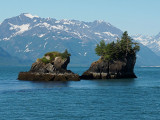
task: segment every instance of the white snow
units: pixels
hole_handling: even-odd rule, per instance
[[[45,36],[45,34],[41,34],[37,37],[41,37],[40,38],[44,36]]]
[[[72,33],[80,38],[81,38],[83,37],[79,34],[81,33],[75,32],[70,32]]]
[[[55,23],[60,23],[59,19],[58,21],[55,21]]]
[[[40,23],[34,26],[45,27],[49,30],[55,29],[59,30],[63,30],[64,29],[63,25],[52,26],[49,24],[45,22],[44,23]],[[67,28],[66,30],[68,30]]]
[[[85,57],[87,54],[87,52],[85,52],[84,55]]]
[[[96,32],[93,34],[100,35],[102,35],[100,33]]]
[[[41,27],[45,27],[49,29],[50,28],[50,24],[49,24],[45,22],[44,23],[40,23],[35,25],[34,27],[38,26]]]
[[[87,38],[89,36],[86,35],[84,35],[82,36]]]
[[[157,41],[153,40],[150,40],[152,39],[148,36],[144,36],[139,34],[140,35],[136,34],[138,35],[133,36],[133,39],[141,43],[146,46],[149,44],[155,43]]]
[[[42,24],[46,27],[50,27],[50,24],[49,24],[45,22]]]
[[[29,52],[34,51],[29,49],[30,48],[25,48],[27,49],[23,52]]]
[[[6,38],[8,37],[4,38],[2,39],[4,40],[9,40],[11,38]]]
[[[26,17],[33,19],[34,17],[39,18],[39,16],[34,16],[28,13],[27,13],[23,15],[27,16]]]
[[[29,30],[30,24],[16,25],[12,25],[14,24],[9,23],[11,26],[9,30],[16,30],[17,32],[16,31],[15,35],[24,33],[24,32]]]
[[[52,29],[56,29],[61,30],[63,29],[63,25],[58,25],[56,26],[51,26]]]
[[[31,46],[32,42],[29,42],[26,46],[27,49],[29,46],[30,44]]]
[[[44,47],[45,48],[48,42],[45,42]]]
[[[142,41],[143,39],[142,40],[141,36],[138,37],[133,39],[136,40]]]
[[[52,26],[49,24],[45,22],[44,23],[40,23],[35,25],[35,28],[37,26],[41,27],[45,27],[49,30],[55,29],[59,30],[63,30],[64,26],[63,28],[63,25],[60,25]]]
[[[157,43],[160,47],[160,41],[157,41]]]
[[[79,53],[77,54],[81,55],[83,54]]]
[[[29,30],[30,28],[30,24],[14,25],[10,23],[8,23],[10,26],[9,30],[12,30],[10,31],[14,30],[15,32],[7,38],[8,37],[3,38],[3,40],[9,40],[13,37],[20,34],[24,33],[24,32]]]
[[[32,42],[30,42],[24,47],[26,48],[24,52],[30,52],[34,50],[31,50],[28,48],[30,44],[31,46]]]
[[[113,34],[109,32],[103,32],[103,33],[113,37],[118,36],[115,34]]]
[[[72,25],[70,24],[74,25],[75,23],[69,20],[65,20],[63,24]]]
[[[84,28],[90,28],[88,25],[84,24],[83,27]]]

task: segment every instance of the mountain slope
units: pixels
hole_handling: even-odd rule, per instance
[[[23,13],[21,15],[4,20],[0,25],[0,46],[6,51],[14,56],[19,58],[28,60],[29,59],[34,61],[38,58],[42,58],[43,54],[49,51],[56,51],[63,52],[67,48],[71,55],[71,65],[83,65],[88,66],[100,57],[96,56],[94,50],[96,45],[99,41],[103,39],[107,42],[116,41],[116,39],[122,35],[122,31],[109,23],[103,21],[99,21],[87,22],[75,20],[58,20],[51,18],[39,18],[41,17],[30,15],[32,14]],[[151,59],[151,61],[159,59],[157,55],[154,54],[151,50],[146,47],[142,45],[141,50],[146,52],[142,52],[138,53],[138,60],[137,65],[150,65],[153,64],[145,59]],[[160,62],[156,62],[155,61],[156,65],[160,65]]]
[[[141,35],[136,35],[132,36],[134,40],[135,40],[141,43],[149,48],[155,53],[159,56],[160,56],[160,33],[155,36],[151,36]]]
[[[31,61],[28,61],[19,59],[16,57],[11,56],[10,54],[1,48],[0,49],[0,65],[3,66],[10,66],[21,65],[25,65],[22,63],[25,63],[27,65],[31,64]]]

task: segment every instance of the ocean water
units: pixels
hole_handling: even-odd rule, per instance
[[[160,68],[150,67],[139,68],[135,68],[135,72],[138,78],[134,79],[104,80],[87,80],[63,82],[41,82],[21,81],[17,80],[18,73],[21,71],[28,71],[30,67],[0,67],[0,120],[156,120],[160,119]],[[69,68],[76,73],[81,74],[88,68],[80,68]]]

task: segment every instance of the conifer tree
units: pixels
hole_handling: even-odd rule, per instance
[[[95,47],[96,54],[99,56],[103,56],[101,57],[105,60],[111,61],[112,60],[122,59],[128,56],[128,55],[132,55],[133,53],[135,56],[136,52],[138,52],[140,49],[139,44],[135,42],[134,43],[132,39],[129,35],[128,37],[128,34],[126,30],[122,35],[121,40],[117,39],[117,42],[116,43],[112,42],[107,44],[106,45],[104,40],[100,41],[100,44],[97,44],[96,49]]]
[[[105,54],[105,46],[106,48],[105,41],[103,40],[101,40],[99,45],[98,43],[95,49],[97,55],[100,56],[104,56]]]

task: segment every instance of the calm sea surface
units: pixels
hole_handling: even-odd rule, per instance
[[[143,68],[135,68],[135,72],[138,77],[137,79],[106,80],[83,80],[76,82],[72,81],[68,82],[41,82],[21,81],[17,80],[18,73],[21,71],[28,71],[30,67],[0,67],[0,120],[156,120],[160,119],[160,68],[147,67]],[[80,68],[69,68],[76,73],[81,74],[88,68]]]

